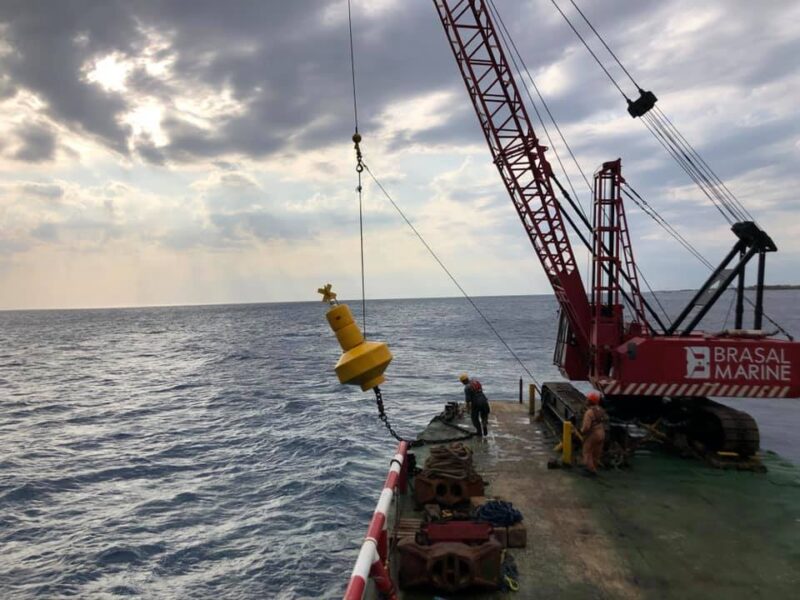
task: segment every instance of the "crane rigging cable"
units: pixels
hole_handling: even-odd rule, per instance
[[[583,44],[586,49],[604,72],[612,83],[627,102],[631,99],[628,97],[614,78],[577,29],[555,0],[551,0],[551,2],[575,34]]]
[[[589,20],[574,0],[570,0],[570,2],[590,28],[619,66],[639,91],[643,91],[642,87],[638,84],[630,73],[618,58]]]
[[[534,90],[585,183],[590,194],[593,194],[593,187],[590,182],[573,151],[529,70],[514,40],[493,0],[486,0],[490,10],[500,26],[499,33],[517,72],[522,76],[522,72],[517,63],[517,59],[524,70],[525,75],[522,79],[526,93],[537,117],[550,143],[551,147],[572,191],[574,197],[578,197],[568,173],[561,160],[539,110],[531,95],[528,82]],[[649,292],[659,306],[667,321],[669,321],[669,316],[657,295],[637,265],[637,271]],[[586,239],[579,235],[589,251],[587,255],[587,277],[590,270],[591,256],[591,247]],[[578,203],[584,222],[590,228],[586,214],[582,206]],[[557,179],[553,178],[563,195],[567,196]],[[577,227],[572,221],[568,219],[573,229],[577,231]],[[646,213],[658,221],[652,213]]]
[[[643,113],[630,113],[635,117],[642,117],[642,122],[651,134],[709,199],[729,223],[748,220],[755,221],[753,217],[668,117],[655,103],[655,96],[652,103]],[[553,5],[630,107],[631,101],[620,85],[564,11],[555,0],[550,0]],[[642,95],[651,93],[645,92],[589,19],[574,0],[569,0],[570,3],[616,63]]]
[[[713,195],[706,188],[685,160],[681,156],[679,152],[670,145],[667,139],[656,125],[650,120],[649,116],[645,116],[642,121],[645,126],[648,130],[658,142],[707,197],[730,226],[735,221],[715,199]]]
[[[588,179],[576,158],[571,148],[556,121],[547,103],[540,92],[533,79],[528,68],[520,54],[517,47],[500,14],[493,1],[489,0],[488,3],[490,7],[501,26],[501,33],[504,33],[503,38],[508,40],[505,44],[513,50],[512,57],[516,54],[525,71],[526,75],[537,94],[551,120],[552,120],[565,146],[568,150],[575,164],[582,176],[591,193],[592,187]],[[695,250],[687,241],[684,237],[657,212],[655,208],[649,206],[643,207],[637,202],[641,209],[674,238],[691,253],[707,266],[711,264]],[[598,37],[626,74],[637,87],[639,87],[637,83],[605,42],[574,1],[569,0],[581,14],[581,15]],[[730,222],[730,220],[726,214],[714,199],[714,196],[710,195],[702,185],[701,188],[709,197],[712,202],[726,219]],[[531,97],[531,102],[552,146],[552,141],[546,127],[542,121],[539,111]],[[658,134],[654,133],[655,138],[666,148],[668,152],[676,152],[671,147],[666,145],[666,141],[662,141]],[[675,158],[681,165],[686,164],[678,154]],[[565,172],[569,185],[575,195],[575,192],[568,175]],[[569,20],[556,4],[556,7],[569,24]],[[695,180],[694,174],[686,168],[687,174]],[[640,201],[644,200],[637,194]],[[656,107],[660,114],[660,108]],[[698,159],[703,159],[697,155]],[[586,45],[585,40],[581,39]],[[681,134],[675,129],[676,133]],[[667,121],[666,115],[663,115]],[[560,158],[558,163],[561,164]],[[686,141],[685,143],[691,147]],[[633,192],[632,188],[628,188]],[[597,59],[596,55],[592,54]],[[515,62],[515,68],[517,67]],[[681,136],[682,139],[686,139]],[[556,157],[558,158],[557,152]]]
[[[642,122],[652,135],[709,199],[728,223],[745,220],[756,221],[749,212],[662,110],[657,105],[650,113],[643,115]],[[527,95],[574,196],[576,192],[567,172],[554,146],[552,138],[530,91],[528,83],[534,90],[588,188],[593,193],[592,187],[547,103],[535,82],[514,40],[493,0],[486,0],[492,15],[500,25],[500,35],[515,68],[522,78]],[[713,265],[651,205],[626,182],[622,191],[630,199],[649,217],[708,269],[713,271]],[[639,91],[643,92],[641,87],[603,38],[574,0],[569,0],[573,6],[618,65]],[[550,0],[595,60],[626,100],[630,101],[619,85],[555,1]],[[669,319],[667,312],[642,272],[637,265],[637,272],[664,315]],[[765,313],[764,317],[789,339],[794,339],[781,325]],[[582,220],[588,225],[584,208],[579,206]],[[567,192],[553,177],[563,195],[569,199]],[[745,296],[744,300],[752,306],[753,302]],[[577,225],[570,221],[573,228],[577,232]]]
[[[578,197],[568,173],[556,149],[549,131],[531,94],[528,83],[535,91],[545,110],[585,183],[590,194],[589,202],[593,193],[593,187],[590,182],[562,131],[530,72],[513,38],[493,0],[486,0],[493,17],[500,25],[499,33],[506,50],[510,56],[516,71],[522,76],[522,71],[517,63],[517,59],[524,70],[525,75],[522,79],[527,96],[543,129],[570,188],[574,197]],[[591,228],[586,212],[580,204],[572,200],[557,178],[553,176],[554,182],[570,205],[580,213],[581,220],[590,232]],[[566,211],[564,215],[587,249],[587,277],[591,270],[592,250],[591,245],[578,228]],[[666,315],[660,301],[646,279],[642,277],[648,290]],[[658,323],[665,328],[653,310],[653,315]],[[624,295],[626,302],[630,301],[629,296]]]
[[[703,158],[680,132],[666,114],[656,105],[655,111],[675,133],[678,137],[689,150],[690,152],[694,154],[700,163],[719,185],[726,194],[751,220],[755,221],[754,217],[747,210],[741,202],[737,199],[724,182],[720,179]]]
[[[584,171],[581,167],[571,147],[568,143],[562,131],[529,70],[514,40],[493,0],[488,0],[487,4],[493,16],[501,26],[498,31],[515,68],[520,75],[529,100],[550,144],[552,150],[576,199],[578,196],[567,171],[559,155],[548,128],[530,92],[529,84],[533,88],[550,120],[578,170],[591,193],[592,187]],[[525,77],[521,77],[524,69]],[[584,214],[583,207],[579,204]]]
[[[652,132],[667,146],[670,153],[706,195],[717,207],[730,224],[746,219],[739,210],[723,196],[717,187],[699,167],[695,159],[686,152],[684,148],[680,146],[674,136],[654,114],[646,114],[643,118],[650,126]]]

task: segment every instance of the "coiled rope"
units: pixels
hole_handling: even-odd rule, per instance
[[[462,443],[455,442],[444,446],[437,446],[430,449],[430,453],[424,464],[422,476],[430,478],[446,478],[472,480],[480,479],[480,475],[474,470],[472,449]]]

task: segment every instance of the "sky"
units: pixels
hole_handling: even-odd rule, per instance
[[[0,0],[0,308],[62,308],[314,300],[319,286],[330,281],[343,298],[360,297],[359,225],[354,151],[350,139],[354,128],[346,2],[340,0],[248,1]],[[638,81],[658,95],[660,105],[774,239],[781,251],[768,259],[767,282],[799,283],[800,229],[798,188],[800,67],[800,4],[795,1],[707,0],[577,1]],[[432,1],[356,0],[352,1],[359,123],[366,162],[470,295],[549,294],[550,288],[494,167]],[[527,64],[584,170],[590,174],[604,161],[622,157],[625,179],[716,264],[735,242],[727,224],[638,121],[628,117],[623,101],[548,0],[495,0]],[[364,184],[364,232],[367,298],[458,296],[458,291],[373,184]],[[654,289],[697,287],[708,271],[633,205],[627,209],[636,259]],[[590,198],[574,167],[567,165],[585,206]]]

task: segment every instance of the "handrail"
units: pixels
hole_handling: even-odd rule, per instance
[[[344,595],[344,600],[362,600],[368,579],[373,578],[379,590],[391,600],[397,600],[395,588],[386,566],[388,551],[387,515],[393,499],[395,487],[402,492],[406,490],[407,473],[406,455],[408,450],[408,441],[399,442],[395,455],[391,461],[388,474],[357,559],[347,588]]]
[[[371,521],[357,558],[347,589],[344,594],[344,600],[362,600],[368,579],[372,576],[379,590],[391,600],[397,600],[397,596],[391,576],[385,567],[389,549],[389,537],[387,532],[388,512],[391,506],[395,488],[404,493],[406,487],[408,468],[405,457],[408,450],[408,442],[400,442],[397,446],[397,451],[389,464],[389,471]]]

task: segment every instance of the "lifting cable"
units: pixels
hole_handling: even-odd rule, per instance
[[[588,212],[591,212],[593,189],[584,171],[581,166],[530,72],[525,61],[493,0],[486,0],[492,17],[501,25],[498,30],[501,39],[523,84],[528,99],[547,138],[558,163],[576,202],[579,211],[587,223],[588,221],[587,212],[578,200],[579,196],[564,164],[537,105],[529,89],[533,88],[556,131],[587,186],[589,193],[587,200]],[[589,280],[591,271],[592,251],[590,246],[586,258],[585,283],[586,289],[590,287]],[[525,76],[517,63],[517,59],[524,70]]]
[[[494,16],[501,26],[500,33],[507,48],[518,73],[522,74],[514,58],[515,54],[522,65],[528,80],[535,91],[554,126],[587,187],[591,196],[594,192],[591,184],[560,128],[547,103],[540,91],[500,14],[493,1],[488,0],[489,8],[494,11]],[[531,95],[527,81],[523,77],[523,81],[529,99],[550,143],[574,196],[577,198],[577,194],[568,174],[557,152],[547,128]],[[660,300],[637,264],[636,269],[650,294],[655,300],[668,322],[670,319]],[[591,262],[592,247],[583,239],[588,251],[587,258],[587,264]],[[584,217],[583,221],[591,231],[586,213],[578,202],[580,210]],[[569,200],[568,196],[554,176],[555,182],[562,193]],[[577,226],[572,223],[573,229],[577,231]],[[587,266],[587,278],[590,270]],[[650,306],[646,307],[653,312]],[[662,322],[656,317],[657,322]]]
[[[647,114],[642,117],[642,121],[650,132],[714,205],[730,225],[741,220],[741,215],[736,212],[720,194],[716,188],[709,183],[706,175],[699,170],[690,156],[680,147],[675,142],[675,138],[665,129],[660,121],[652,114]]]
[[[366,170],[376,185],[431,255],[494,334],[522,368],[536,386],[540,387],[539,382],[521,359],[505,340],[488,318],[464,289],[401,209],[365,162],[360,146],[361,136],[358,130],[357,92],[356,83],[351,1],[348,0],[348,17],[350,57],[353,97],[353,105],[355,129],[352,139],[355,146],[357,162],[356,170],[358,177],[359,218],[360,232],[362,296],[363,330],[366,339],[366,316],[364,250],[363,219],[362,190],[362,172]],[[381,393],[376,387],[376,396],[380,414],[395,438],[400,439],[387,423],[383,410]]]
[[[625,93],[617,82],[583,37],[555,0],[551,0],[551,2],[561,15],[575,34],[583,44],[587,50],[607,76],[612,83],[627,102],[631,101]]]
[[[661,109],[656,105],[653,114],[653,123],[643,118],[643,123],[655,138],[699,187],[730,225],[735,220],[755,220]],[[575,189],[553,143],[552,137],[530,92],[528,81],[537,95],[588,188],[593,193],[592,187],[531,74],[493,0],[487,0],[493,16],[500,25],[500,34],[517,72],[521,75],[524,70],[527,81],[523,78],[527,95],[573,193],[577,197]],[[622,192],[657,224],[706,267],[713,271],[713,265],[651,205],[629,185],[625,184]],[[642,89],[576,3],[570,0],[571,3],[619,66],[641,93]],[[555,7],[627,101],[629,100],[616,81],[555,1],[551,0]],[[637,272],[664,315],[669,319],[669,314],[637,264]],[[791,335],[766,313],[764,317],[790,339]],[[559,189],[566,198],[570,197],[556,179]],[[586,215],[583,207],[578,206],[580,214]],[[749,305],[753,304],[749,298],[745,298]]]
[[[513,357],[535,384],[540,387],[539,382],[521,359],[509,345],[487,317],[461,285],[452,273],[446,266],[388,192],[369,167],[365,161],[363,164],[365,170],[382,193],[416,236],[429,253],[455,285],[464,297],[470,304],[506,349]]]
[[[704,169],[720,187],[725,194],[750,220],[755,221],[755,219],[744,206],[736,197],[691,144],[681,133],[665,113],[658,106],[654,106],[655,111],[678,137],[688,149],[697,159]]]
[[[616,55],[608,45],[583,12],[578,6],[574,0],[570,0],[570,2],[603,45],[609,53],[614,59],[633,84],[640,92],[643,91],[642,87],[637,83],[629,72],[617,57]]]
[[[361,137],[358,128],[357,92],[356,83],[353,36],[351,5],[351,0],[347,1],[348,12],[349,41],[352,82],[354,122],[354,133],[352,137],[355,147],[357,164],[356,169],[358,182],[356,190],[358,194],[359,218],[360,248],[361,281],[362,303],[362,329],[365,340],[367,336],[367,320],[365,293],[365,270],[364,247],[363,220],[362,183],[362,175],[363,167],[360,146]]]

